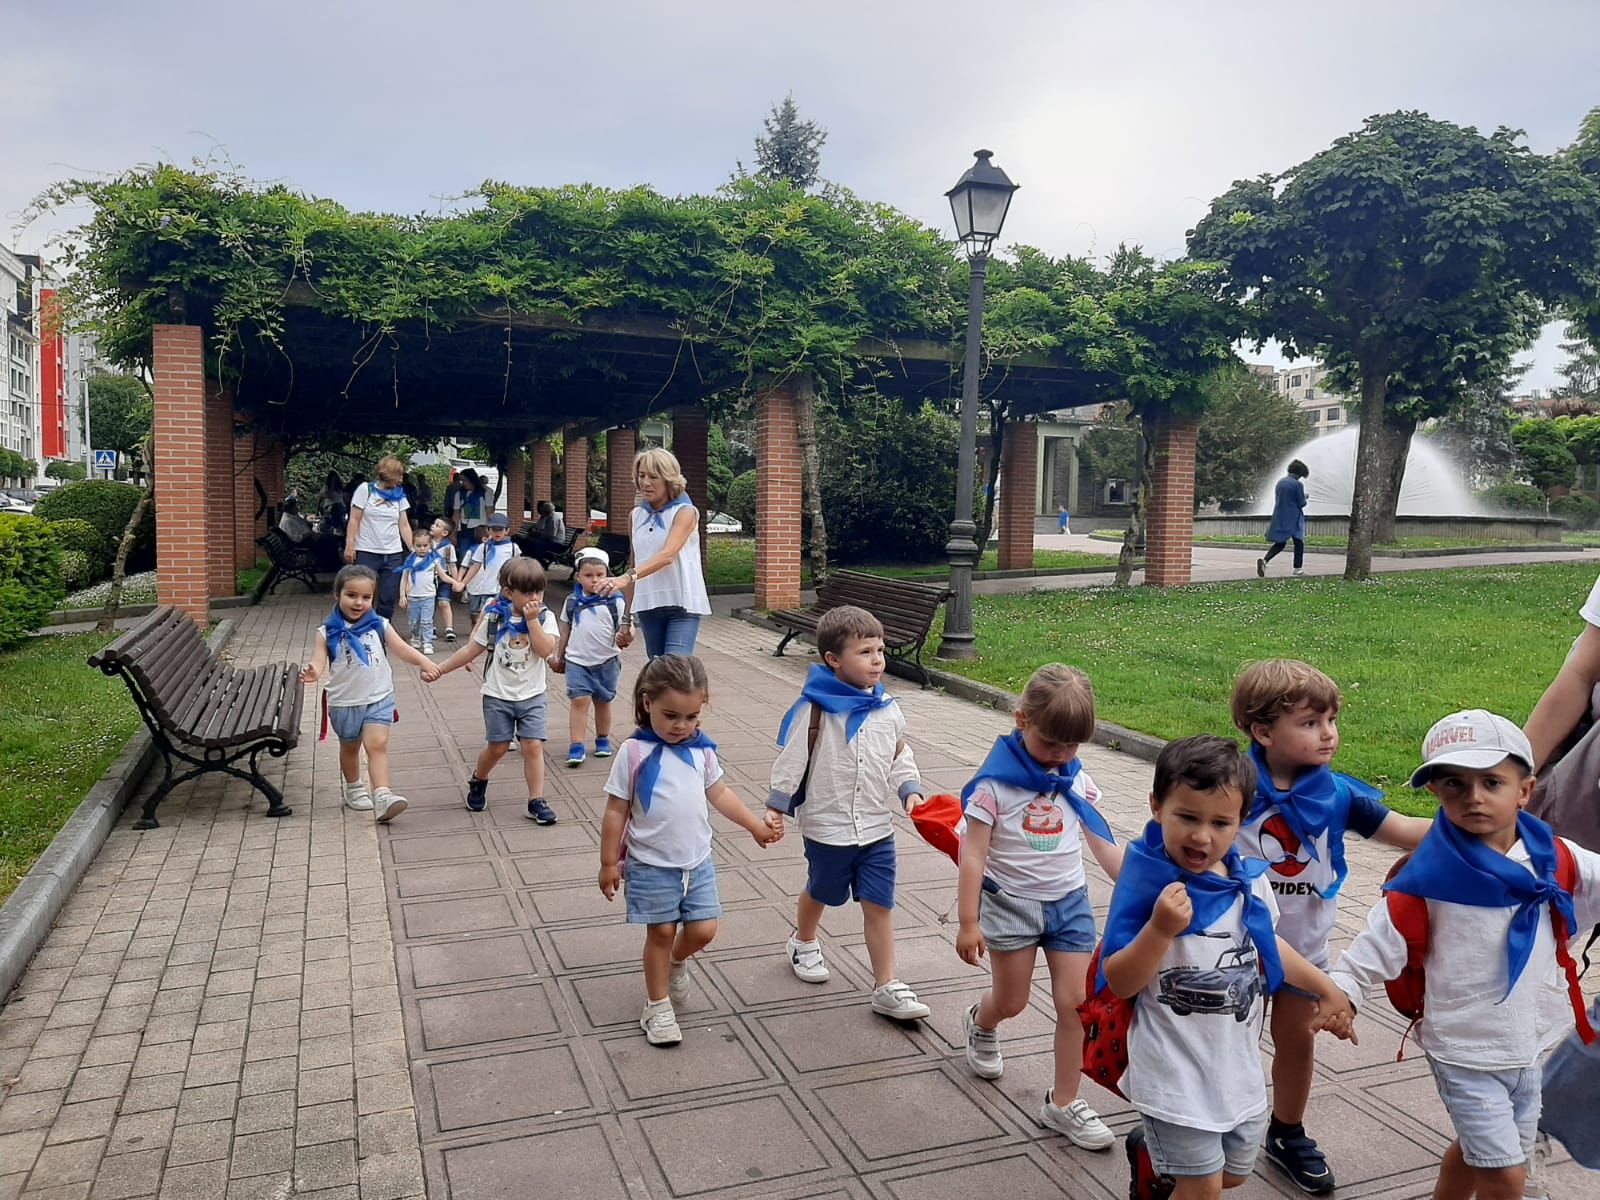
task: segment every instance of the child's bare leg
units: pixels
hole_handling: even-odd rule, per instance
[[[487,743],[481,752],[474,768],[474,776],[479,779],[487,779],[494,768],[505,755],[509,747],[508,741],[499,743]]]
[[[585,740],[588,724],[588,717],[591,701],[589,697],[571,697],[569,701],[569,741],[579,744]]]
[[[880,988],[897,978],[894,940],[891,909],[864,900],[860,902],[862,908],[865,940],[874,974],[874,989]]]
[[[362,745],[361,740],[345,742],[341,740],[339,744],[339,757],[342,778],[346,784],[354,784],[361,780],[360,766],[360,756]]]
[[[1519,1200],[1525,1190],[1526,1164],[1513,1167],[1491,1169],[1475,1168],[1466,1163],[1462,1154],[1459,1141],[1453,1141],[1443,1156],[1432,1200],[1468,1200],[1475,1195],[1478,1200]]]
[[[1203,1176],[1175,1176],[1175,1187],[1171,1194],[1172,1200],[1213,1200],[1221,1195],[1224,1186],[1225,1172],[1219,1171],[1212,1174]],[[1244,1181],[1241,1177],[1227,1176],[1237,1181],[1227,1186],[1237,1186]]]
[[[390,726],[381,724],[369,723],[363,727],[361,745],[366,751],[369,777],[374,791],[389,787],[389,767],[387,754],[389,739]]]
[[[813,898],[807,890],[802,890],[798,901],[795,939],[800,942],[806,943],[816,940],[820,921],[825,911],[825,905]]]
[[[1251,1176],[1246,1176],[1234,1175],[1224,1170],[1222,1177],[1222,1187],[1225,1189],[1232,1189],[1242,1186]]]
[[[612,727],[612,702],[594,699],[595,729],[597,737],[609,737]],[[581,741],[581,736],[573,739]]]
[[[680,926],[671,947],[670,957],[672,962],[683,962],[706,947],[714,938],[718,929],[718,919],[708,919],[699,921],[687,922]]]
[[[436,631],[442,636],[445,631],[453,631],[453,611],[451,602],[446,600],[439,600],[436,615]]]
[[[523,760],[525,779],[530,799],[543,797],[544,781],[544,741],[526,740],[521,742],[521,752]]]
[[[670,960],[678,926],[674,923],[649,924],[643,954],[643,967],[647,992],[647,999],[653,1002],[667,998],[670,972]]]
[[[991,971],[991,987],[980,999],[975,1021],[981,1029],[996,1030],[1002,1021],[1019,1015],[1027,1005],[1030,995],[1032,975],[1036,959],[1036,948],[1018,950],[989,952]]]
[[[1053,1104],[1064,1107],[1077,1097],[1081,1076],[1084,1033],[1076,1009],[1085,999],[1085,979],[1091,954],[1059,951],[1045,951],[1050,972],[1052,996],[1056,1018],[1054,1041],[1054,1079]]]
[[[1274,1048],[1272,1071],[1273,1093],[1271,1117],[1284,1124],[1297,1125],[1303,1121],[1313,1078],[1315,1034],[1311,1030],[1316,1001],[1292,993],[1286,989],[1273,996],[1271,1026]]]

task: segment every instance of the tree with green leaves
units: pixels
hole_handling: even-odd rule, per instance
[[[1253,499],[1269,472],[1313,433],[1307,414],[1290,398],[1240,364],[1232,364],[1213,373],[1203,384],[1207,402],[1199,420],[1195,458],[1197,504]]]
[[[66,460],[53,460],[45,466],[45,476],[63,482],[72,482],[82,480],[87,477],[87,470],[83,463]]]
[[[153,398],[144,380],[135,375],[96,371],[88,380],[89,427],[95,449],[116,450],[129,464],[138,464],[140,449],[152,426]]]
[[[1460,466],[1467,486],[1477,492],[1510,480],[1516,453],[1512,438],[1513,415],[1509,397],[1529,367],[1514,365],[1496,377],[1467,386],[1459,403],[1441,418],[1425,436]]]
[[[1554,488],[1572,486],[1576,475],[1577,461],[1561,429],[1551,419],[1530,419],[1519,422],[1513,427],[1512,434],[1517,453],[1517,470],[1531,483],[1549,495]]]
[[[1516,131],[1501,129],[1488,136],[1415,111],[1370,117],[1361,129],[1280,175],[1239,182],[1217,200],[1189,236],[1190,254],[1225,265],[1229,291],[1246,309],[1256,338],[1277,337],[1292,354],[1315,356],[1333,371],[1333,386],[1359,397],[1360,437],[1345,575],[1352,580],[1369,575],[1373,540],[1393,511],[1407,446],[1418,419],[1449,411],[1467,387],[1491,377],[1531,339],[1538,311],[1581,302],[1600,293],[1600,186],[1572,155],[1540,156],[1527,149]]]
[[[827,131],[814,122],[801,119],[791,92],[781,103],[774,104],[763,122],[764,134],[755,139],[756,176],[770,181],[786,180],[799,190],[806,191],[815,186],[820,176],[820,151],[827,138]]]
[[[712,512],[726,510],[728,491],[735,476],[733,468],[733,453],[721,423],[713,422],[709,425],[707,440],[707,495],[704,501]]]

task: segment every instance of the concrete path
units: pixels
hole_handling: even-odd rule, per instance
[[[696,965],[682,1048],[652,1050],[638,1032],[641,933],[595,889],[604,761],[571,772],[553,760],[547,790],[561,823],[542,829],[524,819],[520,763],[510,756],[492,780],[487,814],[465,811],[463,782],[482,737],[475,679],[461,672],[429,688],[401,669],[393,767],[411,808],[385,829],[339,806],[335,743],[315,743],[315,724],[279,771],[296,814],[273,822],[234,780],[181,789],[161,808],[162,829],[141,834],[121,823],[0,1018],[6,1092],[0,1107],[0,1196],[340,1197],[747,1198],[1117,1197],[1126,1194],[1122,1154],[1081,1152],[1033,1121],[1049,1077],[1051,1010],[1041,975],[1030,1010],[1003,1030],[1006,1075],[994,1084],[973,1079],[963,1061],[959,1019],[986,979],[954,955],[955,868],[903,829],[897,920],[901,973],[935,1009],[921,1027],[901,1028],[867,1011],[868,972],[857,913],[834,910],[823,927],[833,978],[820,988],[795,981],[780,952],[804,869],[797,837],[763,852],[721,818],[716,853],[725,912],[719,938]],[[1419,1054],[1393,1062],[1402,1023],[1377,1000],[1366,1009],[1359,1048],[1324,1040],[1309,1125],[1329,1150],[1346,1198],[1425,1196],[1450,1130]],[[711,619],[700,640],[714,689],[706,723],[738,792],[754,806],[764,793],[775,728],[807,668],[804,654],[772,659],[776,635],[728,619]],[[999,713],[899,684],[920,762],[931,785],[956,791],[1008,721]],[[243,662],[305,657],[326,598],[282,599],[244,613],[231,651]],[[1150,766],[1128,756],[1089,746],[1082,753],[1120,834],[1143,825]],[[1389,858],[1358,844],[1341,906],[1340,939],[1359,930]],[[1558,1200],[1593,1194],[1594,1177],[1563,1161],[1549,1181]],[[1134,1123],[1126,1105],[1086,1084],[1086,1094],[1120,1134]],[[1240,1199],[1296,1194],[1263,1165]],[[565,707],[559,679],[552,689],[551,751],[565,749]],[[1097,915],[1103,919],[1110,888],[1091,866]],[[626,655],[628,681],[643,657]]]

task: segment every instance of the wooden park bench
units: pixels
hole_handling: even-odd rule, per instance
[[[309,545],[293,543],[281,530],[272,529],[256,540],[256,544],[267,553],[271,566],[261,585],[262,594],[271,594],[284,579],[299,579],[312,592],[320,590],[317,555]]]
[[[269,817],[291,815],[280,791],[260,774],[257,761],[263,751],[281,759],[298,741],[303,692],[297,663],[281,663],[241,669],[219,661],[192,618],[173,606],[162,606],[87,661],[108,675],[122,675],[164,761],[165,778],[143,804],[143,817],[133,825],[139,830],[157,828],[156,807],[175,786],[211,770],[242,778],[267,798]],[[250,759],[248,772],[233,764],[246,756]]]
[[[596,540],[597,547],[607,554],[611,572],[616,575],[625,569],[631,552],[631,543],[628,535],[609,532],[605,532],[600,534]]]
[[[552,551],[547,542],[536,550],[537,537],[534,523],[528,522],[512,537],[519,549],[526,556],[536,558],[547,571],[554,566],[561,565],[575,573],[575,556],[578,548],[577,544],[586,531],[581,528],[567,529],[559,551]]]
[[[875,615],[884,627],[885,647],[891,657],[912,662],[926,687],[930,679],[921,661],[922,650],[937,611],[951,593],[947,586],[845,570],[829,573],[817,590],[816,602],[806,608],[771,612],[771,619],[788,630],[774,653],[780,657],[790,641],[801,633],[814,637],[819,620],[827,611],[840,606],[857,606]]]

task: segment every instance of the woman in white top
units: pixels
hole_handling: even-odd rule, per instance
[[[345,541],[345,562],[368,566],[377,573],[378,583],[375,610],[384,619],[392,619],[400,588],[399,567],[412,546],[412,528],[404,515],[410,506],[403,489],[405,465],[397,456],[385,455],[376,464],[376,483],[362,482],[354,490]]]
[[[649,659],[664,654],[694,654],[700,620],[711,611],[704,581],[699,534],[699,513],[685,491],[686,482],[677,458],[665,449],[652,448],[635,455],[634,472],[641,503],[631,512],[631,569],[621,577],[606,580],[601,589],[607,594],[621,587],[640,625]]]

